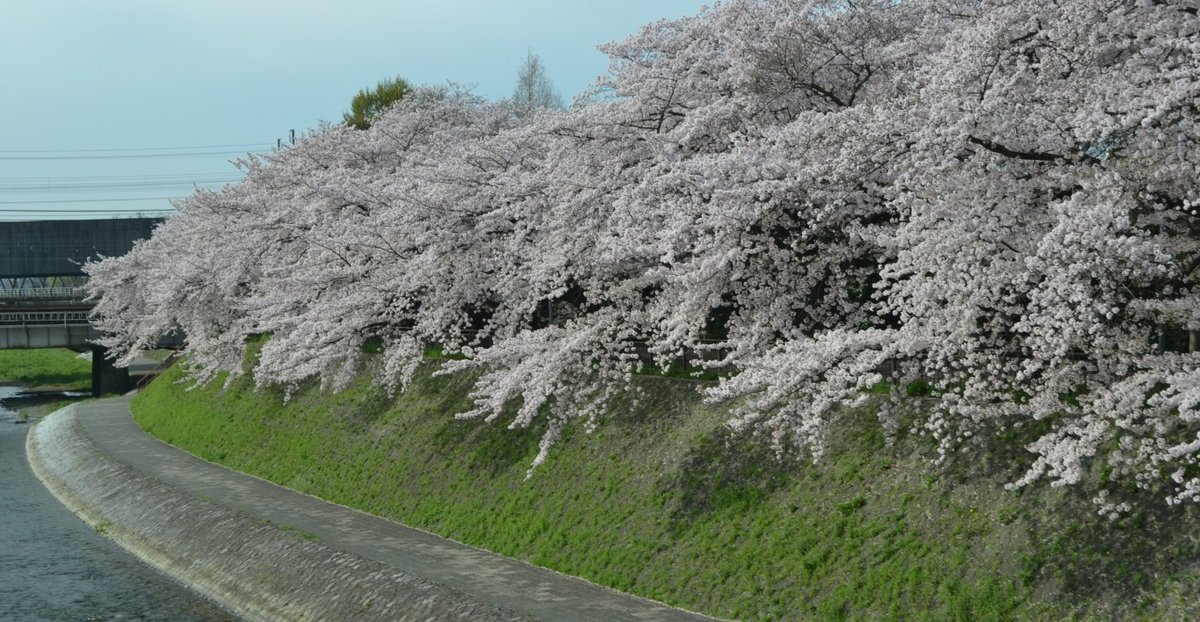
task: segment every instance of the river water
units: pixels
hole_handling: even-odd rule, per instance
[[[29,425],[22,423],[18,415],[4,406],[4,399],[18,395],[21,389],[0,386],[0,622],[52,622],[128,620],[203,622],[233,620],[230,614],[146,565],[92,529],[62,505],[41,485],[28,466],[25,453],[25,440]]]

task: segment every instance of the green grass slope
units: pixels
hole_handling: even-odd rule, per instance
[[[1180,618],[1200,603],[1194,589],[1200,552],[1200,529],[1193,510],[1156,510],[1112,523],[1097,515],[1083,493],[1046,488],[1012,494],[1002,488],[1015,474],[1012,456],[993,455],[932,468],[926,456],[928,443],[917,436],[886,444],[869,408],[846,413],[836,427],[831,452],[818,463],[794,457],[777,458],[760,440],[736,436],[722,425],[728,413],[701,404],[693,382],[656,378],[641,378],[642,400],[613,405],[607,420],[593,433],[570,429],[544,466],[525,480],[541,432],[452,419],[465,406],[470,377],[434,377],[424,369],[407,392],[393,399],[364,380],[339,395],[306,388],[285,404],[277,390],[255,391],[244,377],[222,392],[219,383],[189,391],[176,366],[134,399],[135,418],[150,433],[203,457],[326,499],[412,525],[479,547],[711,615],[743,619],[845,619],[942,620]]]
[[[91,363],[89,359],[81,359],[75,352],[65,349],[32,349],[28,350],[0,350],[0,382],[24,384],[35,390],[88,390],[91,385]]]

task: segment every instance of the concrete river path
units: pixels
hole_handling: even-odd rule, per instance
[[[404,525],[330,503],[200,459],[147,435],[131,419],[128,397],[78,403],[42,419],[30,433],[26,444],[33,471],[63,503],[122,546],[245,618],[260,620],[556,620],[575,622],[664,621],[712,620],[702,616],[461,544]]]
[[[232,620],[232,615],[145,564],[74,516],[35,478],[26,460],[25,445],[28,426],[16,414],[0,405],[0,621],[39,622],[133,620],[196,622]],[[0,399],[16,395],[20,388],[0,386]]]

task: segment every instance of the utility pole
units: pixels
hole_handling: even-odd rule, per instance
[[[290,134],[290,142],[293,146],[295,143],[295,131],[296,130],[293,129],[289,130]]]

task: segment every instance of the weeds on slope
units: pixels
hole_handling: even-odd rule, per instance
[[[994,460],[951,462],[939,469],[930,466],[926,439],[904,435],[889,444],[877,426],[872,406],[844,413],[834,429],[830,452],[817,464],[802,455],[776,454],[760,439],[737,434],[724,425],[727,411],[702,405],[693,383],[656,378],[638,379],[644,396],[616,401],[595,433],[570,427],[545,465],[524,479],[543,431],[455,420],[450,414],[464,409],[471,377],[433,375],[425,368],[406,392],[392,399],[364,378],[343,393],[329,394],[308,386],[284,404],[280,390],[257,390],[243,378],[222,392],[221,381],[189,392],[170,370],[134,399],[136,420],[152,434],[200,455],[293,488],[506,555],[712,615],[744,619],[864,619],[996,620],[1055,617],[1167,617],[1199,604],[1189,587],[1198,573],[1200,530],[1190,510],[1114,523],[1096,515],[1083,492],[1041,488],[1015,494],[1002,489],[1018,462],[997,451]]]

